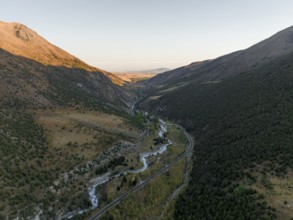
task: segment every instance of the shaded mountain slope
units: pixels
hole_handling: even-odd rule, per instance
[[[292,142],[293,132],[292,128],[293,118],[293,53],[276,59],[271,62],[252,71],[244,73],[218,83],[210,84],[194,83],[178,89],[147,103],[143,101],[140,106],[178,122],[188,129],[194,136],[196,141],[194,152],[194,163],[191,181],[187,189],[177,202],[175,215],[176,219],[233,219],[237,218],[244,219],[290,219],[293,214],[293,210],[289,204],[293,204],[290,195],[293,191],[285,186],[293,181],[292,173],[293,165],[292,161],[293,153]]]
[[[271,37],[247,49],[239,51],[217,58],[217,59],[200,62],[196,62],[184,67],[179,68],[156,76],[144,82],[145,85],[156,86],[169,85],[181,82],[187,82],[192,81],[201,82],[222,80],[256,68],[268,62],[277,57],[293,52],[293,26],[288,28],[277,33]]]
[[[127,104],[131,102],[132,96],[121,88],[113,84],[107,76],[99,72],[91,72],[81,69],[63,67],[49,66],[45,66],[35,61],[26,58],[15,56],[1,49],[0,54],[1,59],[0,64],[1,79],[0,86],[1,105],[9,103],[13,104],[22,103],[21,106],[34,107],[66,107],[81,106],[89,108],[96,108],[124,110],[128,108]]]
[[[0,28],[0,151],[0,219],[37,219],[42,212],[40,219],[56,219],[73,209],[84,208],[91,206],[87,192],[87,180],[95,175],[95,167],[91,165],[85,174],[84,171],[73,174],[73,170],[85,168],[87,164],[99,157],[107,149],[136,139],[131,136],[131,131],[137,129],[128,123],[131,117],[129,113],[133,98],[132,93],[126,91],[121,87],[113,84],[106,72],[89,66],[78,59],[51,44],[23,25],[12,23],[8,24],[10,32],[5,29],[1,21]],[[86,119],[93,121],[91,125],[84,123]],[[130,133],[123,133],[126,129]],[[119,128],[119,133],[114,129]]]

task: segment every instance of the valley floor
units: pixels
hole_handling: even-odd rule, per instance
[[[190,170],[190,164],[184,159],[187,148],[190,144],[183,129],[178,126],[164,122],[153,116],[139,112],[134,113],[128,117],[94,111],[65,108],[58,109],[28,110],[22,113],[1,111],[3,123],[7,125],[6,131],[12,136],[16,132],[23,135],[23,142],[20,146],[12,141],[10,146],[16,159],[7,159],[13,156],[3,148],[1,154],[5,156],[0,160],[3,165],[1,178],[0,211],[4,219],[24,218],[45,219],[86,219],[93,216],[117,198],[145,181],[144,186],[124,200],[105,215],[115,219],[140,218],[148,214],[152,218],[164,218],[162,211],[168,215],[174,207],[173,200],[186,183]],[[21,155],[18,151],[32,136],[36,141],[30,141],[33,145],[30,150],[26,151]],[[9,119],[10,124],[6,123],[5,119]],[[35,126],[35,131],[30,127]],[[11,120],[13,116],[16,121]],[[123,211],[127,207],[127,212]]]
[[[190,170],[190,156],[186,161],[185,157],[190,155],[193,144],[192,140],[188,140],[185,133],[182,128],[171,124],[167,124],[168,130],[168,137],[171,144],[167,149],[167,152],[150,158],[150,165],[149,169],[131,176],[123,177],[115,179],[112,183],[99,189],[108,192],[113,188],[119,189],[118,198],[116,192],[110,200],[106,201],[106,206],[99,209],[92,219],[103,216],[102,219],[146,219],[170,219],[172,216],[174,205],[174,199],[187,183]],[[134,186],[127,184],[131,180],[137,180],[138,184]],[[147,143],[150,136],[141,143],[143,144]]]

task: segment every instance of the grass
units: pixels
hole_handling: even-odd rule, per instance
[[[172,194],[184,181],[184,171],[186,168],[186,160],[181,160],[175,164],[172,168],[154,179],[144,188],[134,193],[127,199],[110,211],[110,213],[104,217],[105,219],[113,217],[115,219],[157,219],[161,214],[163,209],[166,209],[164,216],[172,216],[170,213],[174,208],[173,198],[169,198]],[[173,161],[186,150],[186,148],[188,141],[181,129],[175,126],[168,124],[168,134],[167,138],[171,140],[173,144],[169,146],[167,152],[160,155],[154,156],[148,158],[149,168],[142,173],[134,174],[130,174],[126,176],[117,178],[98,188],[98,195],[104,195],[106,199],[101,202],[99,209],[122,194],[132,187],[134,181],[142,181],[149,176],[161,169],[166,164],[168,164]],[[160,146],[153,146],[153,138],[157,136],[157,131],[155,131],[146,136],[136,149],[126,156],[127,160],[133,159],[134,163],[128,163],[128,169],[130,164],[136,164],[135,170],[143,165],[137,161],[139,153],[143,152],[156,150]],[[121,171],[118,166],[114,171]]]
[[[90,206],[87,195],[87,183],[93,177],[101,155],[105,156],[107,163],[107,157],[115,156],[110,153],[120,148],[121,143],[130,143],[136,141],[140,131],[127,123],[126,119],[119,116],[90,111],[79,111],[71,109],[57,109],[53,110],[28,110],[29,113],[0,110],[2,124],[5,125],[5,133],[0,131],[1,158],[0,163],[0,219],[4,216],[11,218],[15,218],[19,215],[23,217],[33,216],[37,206],[43,209],[45,217],[54,219],[61,211],[64,213],[82,207],[86,207]]]
[[[181,171],[184,170],[186,160],[181,160],[173,166],[170,170],[165,173],[158,176],[152,181],[143,189],[136,192],[129,197],[119,205],[111,210],[110,209],[109,215],[116,219],[158,219],[160,216],[162,211],[165,207],[167,199],[172,193],[175,189],[183,183],[184,176],[184,172]]]
[[[266,173],[258,172],[253,171],[252,175],[255,177],[256,181],[251,184],[251,188],[255,189],[259,193],[263,195],[268,204],[276,209],[278,218],[279,219],[289,220],[292,219],[293,213],[293,198],[292,200],[293,192],[293,173],[289,172],[286,176],[280,177]]]
[[[87,183],[96,176],[96,170],[105,165],[115,173],[125,170],[129,170],[132,165],[135,169],[143,166],[139,160],[139,153],[154,150],[160,147],[155,145],[153,140],[159,133],[153,129],[138,143],[141,130],[129,123],[128,119],[119,116],[90,111],[60,108],[52,110],[30,110],[26,113],[7,111],[0,111],[1,121],[5,126],[5,137],[10,137],[10,139],[0,137],[1,145],[1,161],[3,165],[0,169],[0,217],[6,216],[10,218],[34,216],[35,208],[39,206],[44,212],[44,216],[49,219],[79,208],[86,208],[90,206],[87,194]],[[175,127],[169,125],[169,133],[168,137],[174,143],[166,153],[148,158],[151,166],[145,173],[128,175],[126,180],[122,177],[108,183],[98,189],[102,206],[130,188],[137,182],[142,180],[160,169],[167,163],[177,157],[185,148],[182,132]],[[183,175],[184,165],[180,163],[176,164],[177,169],[167,172],[152,182],[152,187],[149,192],[151,196],[156,196],[157,192],[155,188],[166,184],[168,186],[164,191],[162,197],[158,198],[162,203],[183,180],[179,175]],[[111,168],[107,166],[114,159],[122,155],[125,156],[125,165],[119,164]],[[148,200],[148,211],[152,208],[151,200]],[[151,123],[147,125],[154,128],[159,126]],[[143,193],[138,195],[147,198]],[[16,140],[16,136],[22,138]]]
[[[124,139],[132,141],[139,137],[139,130],[127,124],[122,117],[103,113],[86,111],[80,112],[82,111],[60,109],[55,111],[38,111],[36,114],[36,120],[45,130],[45,134],[50,146],[55,149],[68,155],[80,154],[83,155],[86,160],[92,159],[101,153],[104,149],[106,147],[116,142],[120,139]]]

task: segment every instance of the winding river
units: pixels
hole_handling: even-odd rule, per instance
[[[89,200],[90,200],[92,205],[89,209],[85,209],[71,212],[64,216],[62,217],[65,218],[70,219],[79,214],[82,214],[90,210],[95,209],[98,207],[99,201],[98,196],[96,191],[96,187],[105,183],[115,178],[117,178],[124,175],[144,172],[149,166],[147,158],[153,156],[161,154],[165,152],[166,151],[168,146],[172,144],[173,143],[169,140],[168,139],[168,143],[161,146],[158,150],[154,151],[146,152],[140,154],[140,160],[143,164],[143,166],[142,167],[135,170],[130,170],[121,172],[114,176],[111,176],[111,173],[106,173],[91,180],[89,184],[88,191]],[[161,139],[167,131],[167,127],[165,122],[163,120],[159,119],[160,124],[160,128],[158,134],[158,135]]]

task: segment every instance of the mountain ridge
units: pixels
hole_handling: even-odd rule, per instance
[[[24,57],[30,59],[34,60],[44,65],[51,66],[63,66],[69,68],[78,68],[83,69],[90,72],[100,72],[110,78],[112,82],[118,85],[122,85],[121,80],[113,74],[109,72],[89,65],[83,61],[64,50],[55,45],[54,45],[38,34],[37,32],[22,24],[17,22],[8,22],[0,21],[0,48],[11,53],[11,54]]]
[[[52,44],[25,25],[15,22],[6,22],[0,21],[0,57],[1,75],[2,79],[0,86],[2,101],[13,100],[14,103],[20,101],[35,107],[57,106],[72,105],[80,105],[77,103],[82,103],[86,106],[94,106],[100,108],[106,107],[106,109],[127,110],[132,102],[133,94],[120,87],[122,80],[108,72],[91,66],[60,48]]]
[[[277,57],[291,53],[293,50],[293,25],[287,28],[278,32],[270,37],[243,50],[236,51],[229,54],[224,55],[212,60],[208,60],[200,62],[195,62],[189,65],[175,69],[154,77],[143,82],[145,85],[152,86],[159,86],[180,83],[178,82],[193,81],[200,82],[221,80],[232,77],[246,71],[254,69],[268,62]]]
[[[292,93],[293,53],[278,57],[254,70],[225,79],[218,83],[200,83],[194,82],[164,94],[155,94],[146,101],[136,104],[139,108],[157,114],[182,125],[193,135],[196,141],[193,158],[193,168],[189,185],[176,202],[174,215],[175,219],[189,219],[191,215],[193,219],[235,219],[239,218],[248,219],[268,219],[292,219],[293,209],[286,205],[289,200],[291,205],[292,190],[285,187],[292,182],[292,172],[293,166],[291,159],[293,154],[292,147],[292,126],[293,117]]]

